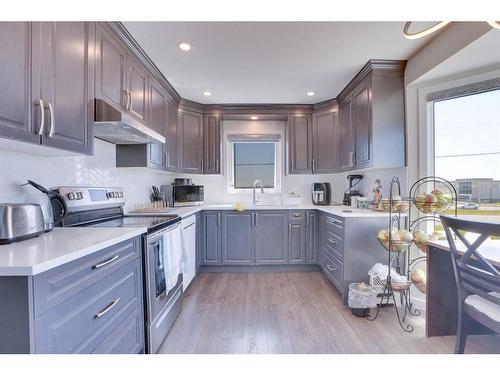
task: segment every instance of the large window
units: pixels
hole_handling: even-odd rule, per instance
[[[455,185],[459,198],[459,208],[468,214],[500,214],[500,89],[448,99],[433,102],[434,124],[434,163],[435,175],[448,179]]]
[[[234,142],[233,147],[234,189],[241,189],[252,188],[254,180],[261,180],[264,188],[275,188],[276,162],[276,158],[275,143],[269,142]]]

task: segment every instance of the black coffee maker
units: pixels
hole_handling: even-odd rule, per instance
[[[348,183],[348,187],[346,191],[344,193],[343,204],[347,206],[349,206],[351,202],[351,197],[356,196],[360,196],[361,198],[362,194],[358,191],[360,190],[354,188],[359,184],[363,177],[363,175],[357,174],[352,174],[347,176]]]

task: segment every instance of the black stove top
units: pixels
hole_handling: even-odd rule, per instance
[[[149,233],[165,228],[181,220],[181,218],[176,215],[166,215],[164,216],[127,216],[117,217],[96,222],[87,224],[86,226],[99,227],[147,227]]]

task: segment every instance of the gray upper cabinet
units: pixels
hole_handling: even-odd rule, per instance
[[[203,173],[203,114],[193,111],[185,109],[179,109],[180,131],[180,170],[185,173]]]
[[[93,149],[93,134],[91,130],[93,119],[94,69],[94,62],[95,24],[86,22],[45,22],[34,24],[34,30],[39,31],[42,36],[33,41],[34,48],[37,52],[33,56],[33,66],[42,66],[40,79],[34,77],[33,84],[33,93],[41,93],[45,106],[45,128],[42,133],[42,144],[58,148],[84,153],[91,153]]]
[[[200,254],[201,254],[200,265],[221,265],[221,244],[222,236],[221,232],[222,224],[222,213],[219,211],[205,211],[202,215],[201,245]]]
[[[148,86],[148,74],[146,68],[130,53],[128,52],[126,62],[126,89],[128,93],[128,101],[127,109],[131,115],[144,124],[147,124],[147,106]]]
[[[220,163],[221,146],[220,143],[220,114],[204,114],[203,120],[204,124],[203,132],[204,146],[204,167],[203,174],[221,174]]]
[[[336,129],[338,126],[338,111],[336,107],[331,109],[319,111],[313,114],[313,173],[331,173],[337,171],[336,142]]]
[[[222,218],[223,227],[222,232],[222,264],[245,265],[250,265],[254,264],[255,253],[253,226],[255,213],[246,211],[246,212],[227,211],[223,213]]]
[[[162,135],[166,135],[167,127],[168,105],[168,95],[161,85],[154,79],[150,76],[149,81],[149,97],[148,101],[149,105],[148,126],[156,132]],[[166,153],[166,145],[161,143],[152,143],[147,146],[149,147],[148,154],[149,165],[158,169],[165,169],[167,160]]]
[[[95,97],[104,100],[116,109],[120,111],[125,105],[128,98],[125,88],[126,77],[125,72],[126,50],[112,35],[104,26],[98,24],[96,30],[95,69]]]
[[[0,58],[2,65],[0,72],[0,85],[4,94],[0,95],[0,136],[36,143],[39,143],[38,128],[39,123],[31,119],[38,119],[40,110],[38,97],[31,98],[31,45],[32,35],[30,22],[0,22]]]
[[[341,170],[358,169],[370,167],[380,168],[405,167],[405,126],[404,77],[405,61],[380,60],[370,60],[358,74],[339,95],[340,120],[339,129],[340,145],[338,149]]]
[[[354,159],[355,146],[354,141],[354,132],[351,125],[351,96],[339,103],[339,132],[337,140],[338,156],[338,162],[341,170],[347,170],[353,168],[355,164]]]
[[[288,145],[288,170],[290,174],[308,174],[312,173],[312,150],[313,146],[312,117],[309,115],[294,115],[288,115],[287,127]]]
[[[371,166],[372,159],[371,156],[371,145],[372,141],[371,136],[371,130],[372,126],[371,119],[371,86],[369,81],[365,79],[358,87],[352,95],[352,103],[351,107],[352,121],[354,125],[354,136],[355,144],[354,163],[357,168],[363,168]]]
[[[178,148],[179,138],[179,120],[178,105],[175,101],[171,100],[167,102],[167,122],[165,135],[166,139],[166,167],[168,171],[176,172],[179,168],[178,160],[179,160],[178,154],[179,146]]]
[[[255,216],[255,229],[256,233],[255,240],[256,241],[255,256],[256,264],[259,265],[286,264],[288,260],[287,216],[287,212],[263,211],[258,211]]]
[[[88,154],[92,153],[93,147],[92,136],[94,77],[93,55],[95,39],[95,24],[88,22],[37,22],[33,23],[2,23],[0,27],[0,39],[2,43],[2,68],[0,74],[0,82],[4,91],[10,94],[0,97],[0,135],[6,137],[49,146],[65,150]]]

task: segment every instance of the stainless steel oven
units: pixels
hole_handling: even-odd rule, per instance
[[[180,246],[182,245],[168,240],[168,235],[181,228],[177,224],[162,230],[155,232],[144,237],[145,259],[145,265],[146,303],[146,351],[149,353],[156,353],[182,308],[183,277],[180,271],[177,277],[177,281],[172,288],[168,289],[166,279],[166,269],[171,266],[165,257],[165,253],[174,249],[164,248],[167,246]]]
[[[203,204],[204,200],[204,185],[173,185],[161,185],[161,191],[164,195],[165,199],[169,202],[170,206],[188,206],[199,205]]]

